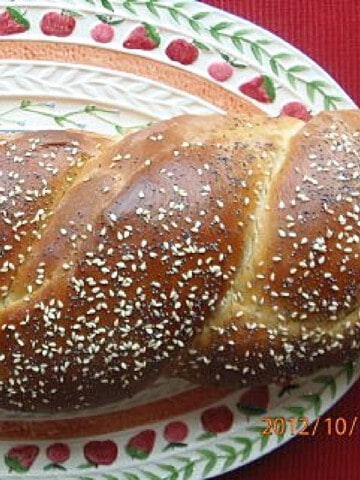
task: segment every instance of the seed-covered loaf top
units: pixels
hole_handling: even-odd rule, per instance
[[[340,359],[356,349],[358,321],[351,316],[359,304],[359,162],[359,112],[343,112],[320,115],[307,124],[292,118],[270,119],[262,115],[230,116],[184,116],[161,122],[118,141],[83,132],[42,132],[3,136],[2,148],[0,233],[1,237],[0,382],[0,407],[30,411],[76,409],[104,404],[131,395],[167,371],[219,382],[229,379],[223,372],[235,372],[238,383],[242,378],[273,379],[274,369],[298,371],[317,364],[317,358]]]

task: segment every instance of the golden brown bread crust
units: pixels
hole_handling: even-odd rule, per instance
[[[318,368],[340,363],[358,355],[360,344],[360,111],[323,113],[312,120],[290,141],[287,155],[264,196],[264,205],[257,214],[260,230],[254,234],[250,256],[227,296],[227,300],[212,316],[202,333],[195,338],[191,347],[178,361],[175,374],[201,382],[236,385],[268,383],[279,378],[307,374]]]
[[[31,254],[14,272],[0,312],[2,331],[0,347],[3,356],[0,366],[2,407],[39,410],[83,407],[113,400],[130,394],[153,380],[201,328],[229,286],[238,265],[249,222],[244,213],[253,214],[253,204],[248,198],[262,180],[266,157],[249,169],[254,161],[253,155],[243,159],[243,142],[249,136],[255,136],[258,152],[269,147],[269,135],[261,135],[261,125],[270,123],[265,117],[253,118],[256,125],[252,130],[246,126],[248,119],[213,117],[182,117],[159,124],[129,137],[87,162],[65,193],[52,204],[41,236],[33,241]],[[282,119],[277,122],[280,129],[289,127],[289,122]],[[281,138],[274,125],[272,135]]]
[[[0,232],[3,240],[3,299],[0,314],[0,407],[36,411],[83,408],[113,401],[136,391],[169,369],[184,376],[218,382],[254,382],[270,380],[279,374],[302,372],[325,361],[339,361],[358,349],[359,257],[359,138],[353,134],[360,126],[359,112],[322,114],[307,125],[292,118],[269,119],[262,115],[237,117],[216,115],[207,117],[184,116],[160,123],[117,142],[103,139],[101,152],[85,134],[77,138],[88,159],[73,175],[60,159],[64,147],[54,150],[53,161],[62,164],[46,178],[51,192],[39,196],[32,171],[41,185],[46,174],[38,161],[24,162],[28,133],[4,144],[5,169],[0,181],[8,208],[4,209]],[[31,155],[39,156],[51,151],[58,135],[70,145],[76,132],[56,133],[49,145],[41,132]],[[25,232],[20,241],[11,236],[15,226]],[[23,227],[14,223],[22,217]],[[45,144],[43,152],[36,146]]]
[[[70,186],[88,158],[98,152],[101,144],[104,149],[112,140],[98,134],[84,134],[79,131],[43,131],[38,133],[32,132],[26,133],[0,134],[1,175],[0,180],[0,199],[1,217],[0,244],[1,248],[0,263],[0,270],[1,298],[8,297],[8,290],[18,267],[22,264],[31,251],[32,244],[36,238],[40,237],[48,218],[52,213],[52,206],[57,204]]]
[[[16,406],[11,400],[13,394],[18,397],[26,386],[22,386],[16,372],[22,372],[27,379],[26,367],[22,360],[21,347],[27,352],[31,352],[31,343],[37,341],[33,337],[37,328],[35,324],[28,326],[25,337],[21,339],[15,322],[22,321],[29,315],[25,303],[19,303],[19,311],[12,305],[16,298],[16,293],[13,288],[18,280],[17,276],[20,268],[25,265],[33,253],[33,249],[47,227],[54,213],[54,209],[72,185],[82,168],[92,157],[117,140],[102,135],[77,131],[48,131],[40,132],[4,133],[0,135],[0,156],[1,160],[0,179],[0,283],[1,303],[0,312],[1,318],[0,359],[1,381],[1,407],[12,408]],[[45,265],[37,264],[35,288],[42,284]],[[13,357],[14,362],[11,367],[8,362],[9,354]],[[37,394],[29,389],[28,396],[35,398]],[[27,293],[31,295],[32,288],[29,284]],[[22,311],[24,318],[20,317]]]

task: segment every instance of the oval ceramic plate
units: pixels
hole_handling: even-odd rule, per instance
[[[311,61],[289,45],[258,27],[194,1],[158,0],[91,0],[35,1],[0,1],[0,128],[4,130],[52,128],[80,128],[113,134],[183,113],[203,114],[231,110],[240,112],[262,110],[276,116],[292,102],[297,102],[296,112],[306,116],[324,109],[351,108],[353,103],[332,79]],[[0,479],[13,478],[16,472],[24,478],[74,480],[201,480],[241,466],[269,452],[289,439],[312,422],[342,396],[359,375],[359,366],[348,363],[287,384],[235,391],[200,387],[183,381],[162,379],[134,398],[97,410],[82,412],[72,416],[30,417],[0,412]],[[282,417],[288,422],[277,424],[276,435],[264,435],[263,416]]]

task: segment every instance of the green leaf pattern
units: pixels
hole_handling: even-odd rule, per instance
[[[111,2],[108,0],[101,0],[101,3],[104,8],[111,11],[114,11],[114,7],[113,7]]]
[[[172,457],[181,464],[177,466],[166,464],[154,464],[154,466],[166,475],[160,474],[158,478],[162,480],[176,480],[181,479],[190,480],[195,470],[201,473],[202,479],[217,473],[224,472],[247,461],[257,448],[260,452],[267,450],[273,437],[274,444],[280,444],[292,437],[288,430],[284,435],[263,435],[264,425],[253,425],[246,428],[250,435],[243,434],[227,437],[220,442],[217,438],[212,446],[203,447],[191,451],[190,456]],[[343,377],[353,380],[354,370],[352,364],[348,364],[340,369],[336,376],[326,375],[317,376],[312,379],[313,385],[321,385],[320,389],[314,393],[302,395],[303,405],[285,405],[276,411],[276,417],[283,415],[286,419],[290,416],[300,418],[306,416],[310,418],[315,418],[321,414],[323,406],[322,397],[325,392],[329,391],[332,397],[336,397],[338,378]],[[136,478],[129,477],[127,472],[124,476],[124,480],[136,480]],[[154,476],[145,476],[151,480],[159,480]],[[297,428],[304,426],[300,421]]]
[[[334,89],[332,85],[317,78],[309,80],[307,74],[313,69],[305,65],[290,65],[297,57],[296,55],[285,51],[274,53],[277,48],[285,48],[274,40],[267,38],[256,38],[257,34],[255,30],[251,28],[238,29],[238,23],[231,20],[216,21],[217,14],[210,10],[204,10],[204,6],[197,6],[197,2],[189,1],[151,0],[81,0],[88,5],[92,5],[92,9],[96,10],[95,16],[99,16],[103,12],[110,13],[115,17],[122,17],[130,14],[132,19],[135,17],[142,18],[147,14],[153,18],[153,23],[157,22],[160,28],[163,24],[163,20],[167,20],[183,27],[185,32],[192,36],[193,40],[204,43],[205,37],[209,38],[208,47],[215,53],[221,51],[230,57],[234,56],[234,52],[229,50],[229,47],[235,48],[237,53],[245,56],[248,64],[251,56],[253,61],[253,65],[248,65],[261,70],[265,68],[276,77],[277,83],[289,86],[292,90],[306,92],[309,103],[313,104],[321,100],[323,109],[334,109],[347,100],[333,93]],[[7,7],[8,12],[21,23],[29,27],[28,21],[20,11],[14,7]],[[119,23],[115,20],[110,23],[115,26]]]
[[[239,29],[236,22],[225,20],[211,24],[209,19],[216,18],[216,14],[202,9],[194,12],[194,1],[174,2],[154,0],[126,0],[122,1],[98,0],[102,6],[108,10],[115,10],[119,15],[122,8],[133,15],[141,16],[144,6],[154,18],[154,22],[162,17],[160,12],[164,12],[168,19],[189,28],[190,35],[200,35],[193,40],[203,43],[204,36],[208,35],[212,42],[211,49],[215,52],[221,51],[231,56],[231,52],[227,52],[229,42],[242,55],[250,53],[256,66],[262,68],[267,67],[277,79],[278,83],[287,83],[291,89],[296,91],[303,88],[307,96],[309,103],[313,104],[321,98],[323,109],[336,109],[345,99],[338,95],[332,93],[333,86],[319,79],[308,80],[306,74],[312,69],[305,65],[289,65],[289,63],[296,59],[296,55],[285,51],[273,54],[274,47],[281,47],[276,42],[266,38],[254,38],[254,31],[250,28]]]
[[[24,25],[27,29],[30,27],[30,23],[27,19],[21,12],[18,8],[12,7],[7,7],[6,10],[12,19],[16,21],[18,23]]]
[[[53,110],[53,106],[46,102],[38,102],[25,99],[27,100],[22,100],[18,106],[5,111],[0,112],[0,129],[2,124],[11,125],[19,126],[23,125],[18,121],[11,118],[11,114],[17,111],[21,111],[25,117],[28,114],[37,114],[50,119],[58,126],[64,128],[83,128],[83,125],[77,120],[79,116],[95,117],[99,122],[107,124],[114,128],[117,133],[124,134],[134,129],[119,125],[114,119],[113,117],[118,115],[118,110],[107,109],[94,105],[86,105],[85,107],[69,112],[61,114],[59,111],[55,112]],[[140,125],[136,128],[139,128],[146,125]]]

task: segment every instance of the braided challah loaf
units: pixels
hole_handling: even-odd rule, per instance
[[[338,364],[354,358],[360,350],[360,111],[345,111],[320,114],[299,130],[295,136],[284,138],[286,150],[280,151],[277,145],[263,151],[269,163],[263,165],[264,179],[257,191],[250,195],[255,211],[242,210],[242,215],[253,216],[234,281],[201,331],[174,364],[172,374],[182,376],[193,381],[233,386],[256,385],[310,373],[321,367]],[[245,145],[244,160],[254,154],[254,145]]]
[[[171,372],[202,381],[248,383],[270,381],[281,375],[303,373],[325,364],[340,362],[355,355],[360,339],[359,307],[360,261],[360,203],[359,111],[320,114],[307,124],[292,118],[269,119],[264,116],[185,116],[162,122],[119,140],[78,132],[42,132],[4,136],[1,143],[0,212],[1,255],[0,276],[2,299],[0,341],[0,407],[30,411],[74,409],[98,405],[129,396],[163,374]]]

